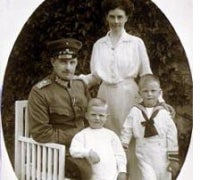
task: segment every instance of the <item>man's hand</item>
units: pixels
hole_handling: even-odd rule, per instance
[[[120,172],[118,175],[117,180],[126,180],[127,176],[126,178],[126,173],[124,172]]]
[[[175,161],[170,161],[169,165],[168,166],[168,171],[171,172],[173,177],[176,177],[177,176],[179,172],[181,167],[179,162]]]
[[[94,164],[98,163],[99,161],[100,163],[100,157],[99,156],[95,151],[91,150],[90,149],[89,156],[89,160]]]

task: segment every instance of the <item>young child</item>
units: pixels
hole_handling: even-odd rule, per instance
[[[141,104],[136,105],[132,108],[125,121],[121,133],[121,140],[124,148],[127,150],[130,141],[133,136],[136,140],[136,156],[138,160],[138,166],[141,172],[142,176],[142,180],[171,180],[171,174],[170,172],[174,173],[178,170],[179,166],[178,160],[178,152],[177,131],[176,127],[169,113],[166,109],[159,105],[158,98],[161,92],[160,83],[157,77],[151,74],[141,76],[139,83],[139,92],[143,100]]]
[[[108,115],[108,106],[104,100],[99,98],[94,98],[89,101],[88,108],[86,114],[86,118],[89,123],[89,127],[76,134],[72,140],[70,148],[70,153],[72,157],[77,158],[86,158],[92,165],[93,173],[92,180],[126,180],[126,166],[127,162],[125,153],[119,138],[114,132],[110,130],[103,127],[107,119]]]

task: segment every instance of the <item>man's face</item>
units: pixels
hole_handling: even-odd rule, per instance
[[[71,80],[73,77],[75,73],[76,67],[78,63],[77,58],[71,59],[64,59],[52,58],[51,62],[53,67],[54,72],[55,72],[58,77],[64,80]]]

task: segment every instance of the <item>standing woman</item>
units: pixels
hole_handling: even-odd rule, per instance
[[[140,98],[138,94],[138,86],[135,80],[138,76],[141,76],[145,74],[152,74],[150,66],[149,60],[145,46],[143,40],[138,37],[128,34],[125,29],[125,25],[129,17],[132,12],[134,7],[132,2],[128,0],[103,0],[102,7],[104,12],[110,29],[106,35],[95,42],[92,53],[90,65],[91,67],[91,74],[87,75],[82,75],[79,77],[83,78],[90,88],[91,87],[99,83],[100,85],[97,96],[108,101],[111,112],[111,119],[108,123],[107,126],[112,129],[118,134],[119,134],[125,118],[133,104],[140,102]]]
[[[96,41],[93,48],[90,65],[91,67],[91,74],[87,75],[82,75],[79,77],[83,78],[88,85],[90,87],[99,83],[101,83],[98,92],[97,96],[106,100],[110,108],[110,119],[105,126],[113,130],[119,135],[124,121],[129,111],[134,103],[140,102],[140,98],[138,94],[138,86],[135,80],[138,76],[141,76],[145,74],[151,74],[152,72],[150,66],[149,60],[145,46],[143,40],[135,36],[128,34],[125,29],[125,25],[129,17],[133,11],[134,6],[132,2],[128,0],[104,0],[102,4],[103,11],[104,11],[106,20],[109,26],[109,30],[107,34],[103,37]],[[131,164],[129,174],[134,173],[136,166],[135,164],[133,168]],[[130,179],[138,180],[137,175],[133,174]],[[128,158],[132,164],[133,158]]]

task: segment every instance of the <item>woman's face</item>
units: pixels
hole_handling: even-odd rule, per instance
[[[122,31],[120,30],[124,29],[125,23],[127,22],[128,18],[128,17],[125,12],[124,10],[117,8],[116,9],[110,10],[107,15],[106,19],[108,23],[111,30],[114,31]]]

